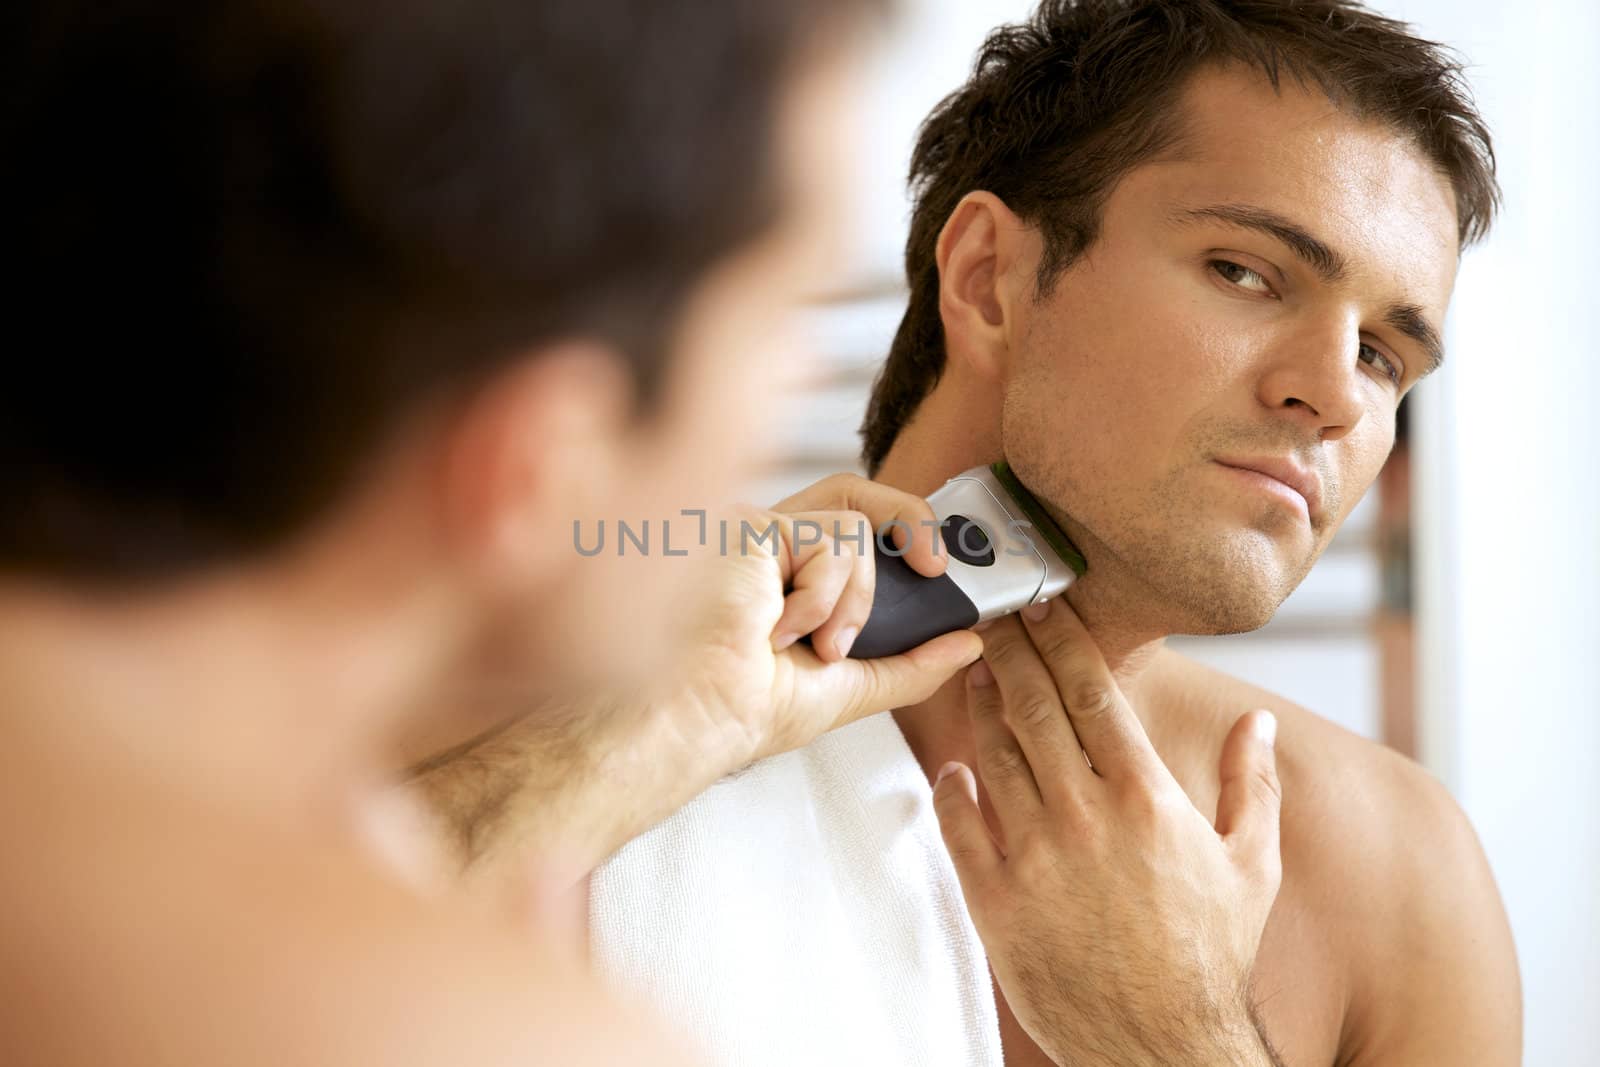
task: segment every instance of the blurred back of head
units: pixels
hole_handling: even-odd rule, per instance
[[[770,126],[779,89],[816,24],[854,0],[704,0],[687,6],[650,0],[465,0],[368,4],[331,0],[39,3],[13,8],[0,55],[0,201],[9,209],[13,266],[3,299],[9,354],[0,422],[0,572],[76,580],[153,580],[270,551],[299,533],[350,489],[409,415],[547,344],[571,337],[595,338],[623,352],[648,403],[678,304],[715,262],[764,230],[776,211]]]

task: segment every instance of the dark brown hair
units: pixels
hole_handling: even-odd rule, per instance
[[[0,201],[7,213],[8,282],[0,304],[7,345],[0,409],[0,570],[64,577],[153,578],[272,549],[305,527],[353,485],[394,428],[438,393],[465,388],[555,339],[580,336],[612,342],[630,358],[642,398],[650,396],[679,305],[710,266],[767,227],[776,209],[770,140],[779,96],[794,69],[858,0],[448,0],[65,0],[12,0],[0,40]]]
[[[915,205],[905,257],[910,303],[875,387],[862,429],[864,461],[873,472],[944,370],[945,353],[935,252],[939,233],[963,196],[978,189],[992,192],[1042,233],[1045,249],[1037,283],[1041,295],[1094,242],[1105,197],[1123,174],[1172,146],[1180,135],[1174,105],[1190,78],[1203,67],[1228,63],[1254,65],[1277,88],[1285,71],[1362,118],[1386,124],[1413,139],[1453,183],[1463,245],[1485,234],[1499,199],[1490,135],[1471,102],[1458,60],[1438,45],[1416,38],[1406,25],[1344,0],[1045,0],[1030,20],[995,30],[981,50],[971,80],[939,105],[922,127],[909,170]]]

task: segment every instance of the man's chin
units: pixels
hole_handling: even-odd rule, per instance
[[[1191,624],[1179,629],[1174,629],[1172,633],[1194,636],[1222,636],[1249,633],[1260,629],[1270,622],[1276,610],[1242,610],[1230,612],[1214,612],[1208,617],[1194,619]]]
[[[1246,582],[1184,582],[1180,577],[1172,594],[1176,627],[1173,632],[1204,636],[1218,636],[1251,632],[1261,628],[1271,621],[1292,587],[1270,572],[1262,571],[1251,575],[1253,580]]]
[[[1310,568],[1306,543],[1290,533],[1240,525],[1236,518],[1196,507],[1181,510],[1189,519],[1177,528],[1169,523],[1148,525],[1122,524],[1122,536],[1109,540],[1096,537],[1087,523],[1073,528],[1089,561],[1088,571],[1073,589],[1072,601],[1099,622],[1172,635],[1223,635],[1250,632],[1265,626]]]

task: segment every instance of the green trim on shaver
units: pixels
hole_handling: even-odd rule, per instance
[[[1080,577],[1086,573],[1087,562],[1070,540],[1027,489],[1020,482],[1005,460],[991,464],[991,471],[1022,509],[1026,516],[1062,560]]]

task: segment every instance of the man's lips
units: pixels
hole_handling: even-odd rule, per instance
[[[1284,457],[1217,457],[1216,462],[1221,466],[1250,475],[1259,476],[1258,483],[1263,488],[1289,497],[1281,491],[1286,490],[1304,506],[1308,519],[1320,522],[1323,492],[1321,479],[1315,472],[1291,459]]]

